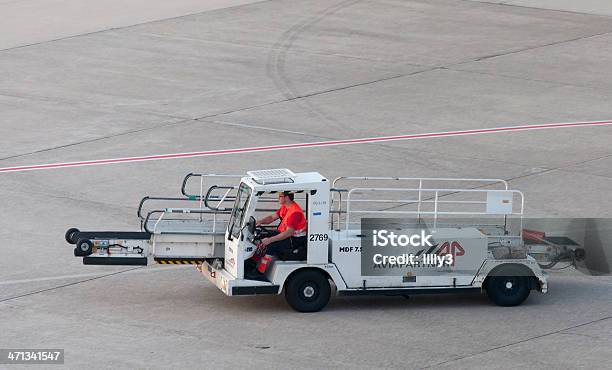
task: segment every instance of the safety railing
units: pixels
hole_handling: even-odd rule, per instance
[[[197,200],[201,200],[204,198],[207,180],[214,179],[220,180],[223,179],[230,179],[234,180],[233,183],[237,184],[239,179],[240,179],[245,175],[226,174],[188,173],[184,178],[182,182],[181,190],[181,194],[190,199]],[[194,181],[196,178],[199,182],[195,185],[199,187],[199,191],[196,195],[188,191],[189,184],[193,178]]]
[[[164,209],[155,209],[148,212],[142,224],[143,230],[151,234],[158,234],[163,232],[180,234],[184,233],[211,234],[223,233],[227,224],[227,220],[216,217],[221,214],[229,215],[232,211],[217,211],[202,209],[170,208]],[[167,219],[167,216],[172,214],[191,215],[199,215],[201,221],[195,220],[176,218]],[[202,220],[201,215],[213,215],[212,219]],[[187,224],[191,228],[176,227],[182,223]],[[162,227],[166,221],[171,227]],[[152,223],[153,228],[149,227]]]
[[[513,190],[454,189],[399,188],[353,188],[347,192],[346,205],[346,230],[350,230],[351,215],[356,213],[367,214],[410,215],[420,218],[422,216],[429,216],[433,218],[433,226],[437,228],[438,216],[496,216],[500,217],[517,216],[522,219],[524,212],[524,197],[521,191]],[[355,193],[386,193],[384,192],[399,193],[410,193],[417,194],[417,198],[397,199],[351,199]],[[399,203],[399,206],[382,209],[355,209],[354,203],[382,204]],[[441,198],[450,196],[467,195],[485,195],[485,200],[479,199],[474,200]],[[452,205],[460,207],[468,205],[484,207],[480,210],[442,209],[443,205]],[[417,210],[396,210],[406,204],[416,205]],[[518,197],[519,209],[515,211],[514,202],[514,197]],[[500,203],[494,193],[506,198],[505,205],[503,199]],[[433,205],[431,210],[422,209],[427,204]]]
[[[204,205],[208,208],[214,210],[224,211],[230,209],[232,205],[236,198],[235,195],[231,195],[232,191],[234,191],[239,187],[235,186],[226,186],[212,185],[208,190],[204,198]],[[220,191],[223,193],[220,195],[216,195],[212,194],[216,191]],[[223,206],[226,202],[229,203],[229,208],[227,205]]]
[[[342,176],[334,179],[332,183],[332,188],[338,188],[340,182],[351,181],[386,181],[417,182],[419,183],[419,188],[423,188],[428,182],[466,182],[479,183],[482,185],[490,186],[503,185],[504,190],[508,190],[508,184],[506,180],[500,179],[463,178],[430,178],[422,177],[424,178],[401,177],[384,177],[368,176],[356,177]]]
[[[191,173],[184,177],[181,186],[181,193],[184,197],[155,197],[149,196],[142,198],[137,213],[141,223],[141,229],[150,232],[157,232],[161,224],[167,232],[172,232],[171,225],[177,225],[176,233],[180,233],[179,226],[190,225],[194,229],[204,229],[211,225],[216,233],[224,230],[219,226],[227,222],[226,217],[221,216],[230,214],[235,198],[235,190],[242,175]]]
[[[414,188],[418,189],[417,199],[408,201],[408,203],[416,203],[420,210],[424,199],[423,192],[424,188],[441,188],[440,184],[452,186],[442,186],[465,189],[496,188],[503,190],[508,190],[508,184],[506,180],[500,179],[457,178],[429,178],[425,177],[421,178],[407,177],[388,177],[366,176],[356,177],[345,176],[336,178],[332,181],[330,214],[331,228],[335,230],[335,225],[341,226],[342,216],[346,214],[344,207],[346,208],[346,199],[343,199],[343,195],[349,192],[352,188],[345,183],[356,183],[357,186],[373,183],[382,183],[386,185],[397,185],[402,188]]]
[[[141,221],[141,229],[152,234],[161,233],[194,233],[204,234],[224,232],[230,215],[236,199],[236,193],[239,181],[243,176],[239,175],[195,173],[190,173],[184,177],[181,186],[181,193],[184,197],[154,197],[148,196],[143,198],[139,205],[137,214]],[[258,200],[262,205],[278,202],[277,198],[263,196]],[[256,208],[256,212],[275,212],[277,208],[263,207]]]

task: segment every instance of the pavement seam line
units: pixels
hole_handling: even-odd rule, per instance
[[[93,142],[101,141],[107,139],[119,137],[137,133],[150,131],[175,125],[180,125],[190,121],[202,121],[221,116],[250,110],[277,104],[279,104],[296,100],[334,92],[360,86],[363,86],[397,78],[409,76],[416,74],[431,71],[440,67],[435,68],[413,72],[409,74],[401,74],[360,83],[311,93],[299,96],[277,100],[267,102],[250,106],[237,108],[232,110],[191,118],[186,118],[176,122],[169,122],[135,130],[129,130],[124,132],[111,135],[107,135],[100,137],[43,149],[31,152],[12,155],[4,158],[0,158],[0,161],[17,158],[40,153]]]
[[[492,6],[504,6],[513,8],[517,8],[530,10],[534,10],[554,12],[563,13],[571,15],[591,16],[598,17],[607,18],[611,18],[612,16],[604,14],[600,14],[590,13],[568,10],[548,8],[544,8],[533,6],[514,4],[510,3],[510,0],[508,0],[497,2],[487,1],[461,0],[466,2],[475,3],[486,4]]]
[[[89,139],[71,143],[41,149],[25,153],[22,153],[0,158],[0,161],[3,161],[42,153],[59,149],[62,149],[83,144],[90,143],[123,136],[147,131],[170,126],[183,123],[189,121],[194,121],[190,118],[186,118],[176,122],[170,121],[148,127],[137,129],[130,130],[114,134],[107,135],[100,137]]]
[[[146,110],[137,108],[140,104],[115,104],[111,105],[104,103],[97,103],[92,101],[72,99],[68,97],[56,96],[51,96],[37,95],[32,93],[28,94],[21,94],[13,92],[0,90],[0,97],[5,97],[11,99],[17,99],[35,102],[37,103],[42,102],[47,103],[71,105],[80,105],[85,106],[84,109],[98,110],[95,112],[108,113],[117,113],[140,114],[148,115],[162,119],[187,119],[187,117],[180,116],[153,110]],[[113,71],[108,69],[108,73],[116,73]],[[20,106],[18,103],[12,106]]]
[[[28,191],[27,194],[31,197],[32,195],[39,196],[43,198],[51,198],[59,200],[65,200],[80,203],[84,203],[101,207],[105,207],[111,209],[120,210],[124,211],[131,210],[129,211],[137,210],[137,207],[133,206],[125,206],[102,202],[89,199],[85,198],[79,198],[73,197],[66,195],[62,195],[52,194],[51,192],[33,191]],[[3,191],[8,191],[17,194],[23,194],[23,192],[15,191],[10,189]]]
[[[0,281],[0,286],[10,285],[25,284],[43,282],[51,281],[56,280],[61,280],[81,278],[88,277],[102,277],[106,274],[98,272],[99,273],[89,273],[66,275],[53,276],[49,276],[38,278],[24,279],[4,281]],[[138,268],[130,269],[123,271],[124,273],[137,272],[145,272],[172,271],[165,266],[158,268]],[[184,269],[192,267],[192,265],[171,265],[172,269]]]
[[[203,11],[160,19],[156,19],[139,23],[123,26],[112,27],[95,31],[87,32],[81,34],[71,35],[49,40],[31,43],[30,44],[20,45],[3,49],[0,49],[0,53],[29,47],[66,40],[79,37],[93,35],[109,31],[113,31],[131,28],[144,25],[171,20],[181,19],[179,18],[189,17],[210,12],[219,11],[257,4],[275,1],[273,0],[260,0],[255,2],[244,4],[242,4],[224,8],[211,9]]]
[[[566,331],[607,320],[612,319],[612,315],[611,315],[584,323],[557,330],[539,335],[531,337],[521,340],[490,348],[482,351],[458,357],[426,366],[420,369],[426,369],[442,365],[472,357],[476,356],[501,349],[524,343],[535,339],[539,339],[545,337],[557,334],[560,334]]]
[[[544,79],[536,79],[527,77],[517,76],[510,75],[502,73],[497,73],[486,71],[471,70],[467,69],[456,68],[452,66],[450,67],[444,67],[443,69],[456,72],[476,74],[486,76],[491,76],[498,77],[506,79],[510,79],[524,81],[547,84],[551,85],[555,85],[559,87],[568,87],[585,89],[598,90],[609,92],[610,88],[595,86],[574,84],[572,83],[556,81]]]
[[[397,64],[398,66],[425,67],[434,67],[430,65],[410,63],[406,63],[399,61],[380,59],[376,59],[365,57],[361,57],[349,54],[321,52],[302,47],[294,48],[293,46],[287,53],[296,54],[305,54],[324,57],[332,57],[372,63],[391,64]],[[141,33],[141,35],[176,41],[191,41],[203,43],[221,44],[224,45],[249,48],[265,50],[280,50],[281,48],[274,45],[262,44],[249,44],[224,40],[214,40],[206,38],[173,37],[170,35],[151,33]]]
[[[460,65],[473,63],[495,58],[500,57],[511,55],[547,47],[560,45],[564,44],[583,40],[594,37],[606,35],[612,33],[612,29],[607,31],[601,32],[594,34],[585,35],[577,37],[570,39],[560,40],[540,45],[536,45],[515,50],[505,51],[500,51],[500,52],[479,57],[472,60],[453,64],[449,67],[454,67]]]
[[[0,299],[0,303],[2,303],[20,298],[34,295],[63,288],[76,285],[87,282],[99,279],[116,275],[135,270],[144,268],[142,267],[138,267],[111,273],[95,277],[61,285],[36,291],[23,294],[3,299]]]

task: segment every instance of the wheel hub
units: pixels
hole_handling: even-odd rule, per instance
[[[303,291],[304,296],[308,298],[312,298],[313,297],[315,293],[315,289],[311,286],[306,286]]]

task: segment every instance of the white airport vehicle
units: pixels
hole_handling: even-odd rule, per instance
[[[547,275],[529,254],[522,236],[523,194],[517,190],[510,190],[506,181],[493,179],[416,178],[400,177],[339,177],[332,182],[317,172],[295,173],[286,169],[250,171],[245,175],[188,174],[183,181],[181,197],[144,197],[137,212],[141,222],[141,232],[83,232],[73,228],[66,232],[66,241],[75,245],[74,254],[83,258],[84,264],[147,265],[149,255],[160,264],[192,264],[226,295],[284,294],[289,304],[298,311],[313,312],[325,307],[334,291],[337,295],[397,295],[408,296],[416,294],[486,292],[494,303],[504,306],[520,305],[533,290],[547,293]],[[415,256],[434,255],[434,266],[409,266],[400,273],[369,274],[362,269],[362,246],[365,236],[361,226],[364,219],[390,221],[389,230],[393,229],[396,221],[404,227],[429,230],[435,242],[432,247],[415,250]],[[307,245],[285,254],[270,263],[262,279],[246,279],[245,263],[256,254],[259,241],[273,232],[272,227],[257,226],[255,220],[278,209],[276,195],[280,192],[292,192],[304,211],[307,222]],[[435,265],[435,256],[449,257],[449,264]],[[190,187],[200,188],[193,194],[188,191]]]

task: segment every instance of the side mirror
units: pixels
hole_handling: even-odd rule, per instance
[[[250,234],[253,235],[255,234],[256,226],[256,219],[252,216],[251,215],[247,224],[247,227]]]

